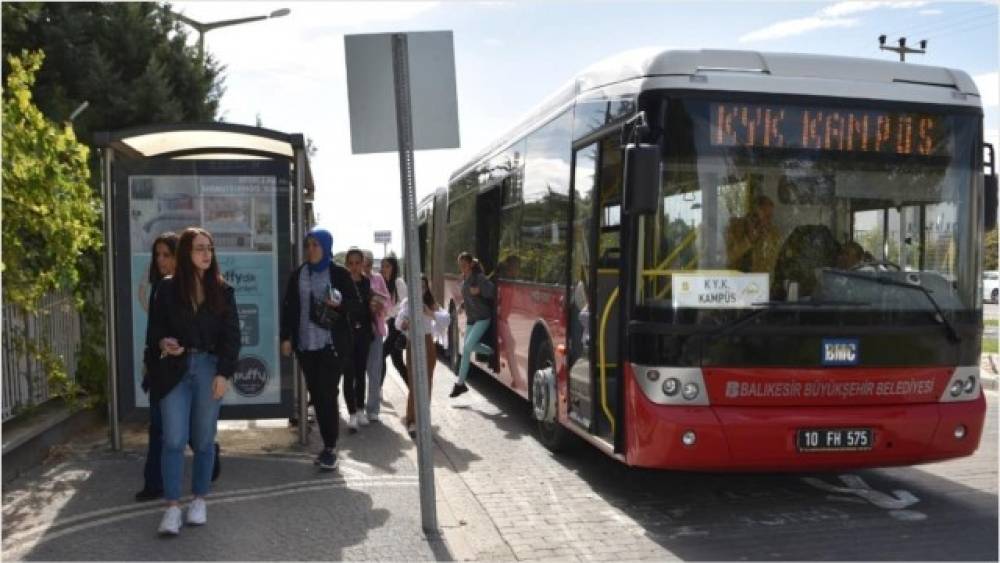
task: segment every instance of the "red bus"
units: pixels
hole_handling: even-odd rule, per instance
[[[447,348],[452,367],[458,363],[465,326],[455,257],[463,250],[475,253],[498,286],[495,318],[486,341],[497,353],[474,357],[475,364],[530,402],[542,443],[557,450],[572,433],[629,465],[672,469],[794,471],[911,464],[969,455],[978,447],[986,409],[978,373],[982,328],[982,245],[985,223],[995,224],[996,179],[985,170],[980,96],[968,75],[958,70],[840,57],[708,50],[630,53],[590,67],[452,175],[449,186],[422,201],[419,223],[424,264],[453,319]]]

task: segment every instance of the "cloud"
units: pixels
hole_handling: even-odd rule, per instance
[[[922,7],[928,3],[923,1],[872,1],[850,0],[833,4],[821,9],[812,16],[780,21],[743,35],[739,39],[740,43],[771,40],[800,35],[815,30],[827,28],[843,28],[856,26],[861,22],[856,18],[847,17],[882,8],[901,9]]]
[[[924,1],[862,1],[852,0],[837,3],[822,9],[818,13],[819,16],[830,17],[841,17],[854,14],[871,11],[880,8],[888,8],[897,9],[916,8],[928,4]]]
[[[918,11],[921,16],[932,16],[939,15],[943,14],[943,11],[938,9],[926,9]]]
[[[995,71],[993,72],[977,75],[973,77],[980,94],[983,107],[996,107],[1000,106],[1000,73]]]
[[[743,35],[738,40],[742,43],[769,40],[800,35],[817,29],[841,27],[852,27],[858,24],[858,19],[840,18],[824,18],[816,16],[782,21]]]

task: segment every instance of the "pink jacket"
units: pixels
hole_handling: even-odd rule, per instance
[[[384,279],[379,273],[372,273],[370,279],[370,283],[373,299],[377,296],[382,299],[383,306],[377,313],[373,314],[373,329],[379,336],[384,338],[387,334],[386,316],[389,311],[390,303],[389,305],[390,296]]]

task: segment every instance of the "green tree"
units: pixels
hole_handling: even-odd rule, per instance
[[[111,131],[134,126],[185,121],[210,121],[215,120],[222,91],[222,66],[208,53],[203,65],[199,60],[196,47],[188,44],[187,28],[176,20],[168,5],[149,2],[51,3],[6,3],[2,5],[4,76],[9,72],[6,55],[24,50],[43,50],[47,62],[36,77],[35,98],[42,112],[56,122],[65,120],[83,100],[91,104],[73,123],[78,137],[88,143],[94,131]]]
[[[78,142],[70,124],[58,125],[45,118],[33,102],[32,87],[44,57],[42,52],[24,52],[20,57],[10,56],[2,113],[2,238],[3,252],[0,268],[4,275],[3,300],[30,312],[36,310],[40,298],[53,291],[78,288],[80,278],[78,264],[83,253],[97,250],[101,247],[100,206],[89,186],[88,147]],[[8,335],[17,346],[40,361],[47,374],[52,393],[74,399],[78,388],[70,382],[61,363],[45,342],[29,341],[24,333]]]
[[[201,61],[195,46],[188,44],[188,29],[178,22],[167,4],[148,2],[6,2],[2,3],[2,57],[4,81],[15,69],[6,56],[27,50],[45,52],[45,63],[35,78],[33,97],[39,111],[54,122],[63,123],[84,100],[90,106],[72,122],[77,138],[88,144],[96,131],[113,131],[140,125],[216,120],[222,89],[222,67],[210,53]],[[104,356],[105,318],[100,291],[103,281],[102,255],[96,245],[86,246],[75,266],[60,274],[78,282],[75,288],[79,302],[83,302],[83,342],[78,355],[77,377],[90,392],[101,393],[107,368]],[[3,225],[4,245],[14,230],[6,198],[8,187],[5,168],[4,189],[5,221]],[[93,150],[89,157],[91,189],[98,194],[98,158]],[[8,159],[5,135],[4,160]]]
[[[2,168],[3,191],[2,268],[4,276],[3,293],[5,300],[32,311],[42,295],[55,290],[75,288],[79,281],[77,261],[84,252],[101,248],[99,205],[88,186],[88,148],[77,141],[73,130],[68,124],[60,126],[46,119],[33,103],[32,88],[36,74],[44,58],[41,52],[25,53],[20,57],[11,56],[8,60],[10,67],[3,103]]]

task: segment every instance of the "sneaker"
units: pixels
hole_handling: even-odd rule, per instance
[[[158,531],[162,535],[178,535],[182,522],[180,507],[175,505],[168,507],[162,518]]]
[[[221,465],[220,454],[221,450],[220,446],[217,441],[214,446],[214,450],[215,452],[213,468],[211,476],[211,480],[212,482],[216,481],[219,476],[221,472]]]
[[[339,462],[336,450],[331,448],[327,448],[322,451],[317,459],[319,468],[323,471],[332,471],[336,469]]]
[[[200,497],[195,497],[188,508],[186,521],[188,525],[202,525],[206,523],[207,519],[207,508],[204,499]]]
[[[135,500],[139,502],[154,500],[162,498],[163,494],[163,489],[151,489],[146,487],[141,490],[135,494]]]
[[[357,413],[353,413],[355,414],[350,414],[349,419],[347,424],[349,432],[354,433],[358,432],[358,417]]]
[[[358,424],[361,426],[365,426],[369,425],[369,419],[364,411],[358,411],[357,415],[358,417]]]
[[[453,386],[453,388],[449,396],[450,398],[454,398],[468,391],[468,387],[465,384],[457,383]]]
[[[380,421],[379,414],[367,414],[367,420],[371,423],[379,423]]]

